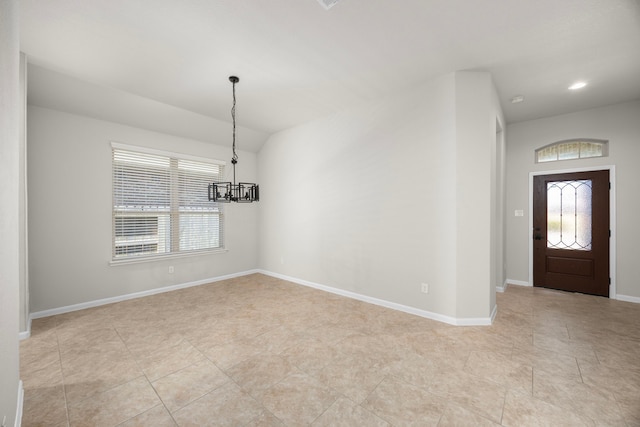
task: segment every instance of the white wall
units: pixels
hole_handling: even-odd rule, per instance
[[[502,270],[501,247],[498,230],[503,228],[502,218],[498,215],[500,199],[498,179],[502,179],[500,172],[503,162],[499,157],[500,145],[496,138],[496,121],[504,122],[501,112],[497,95],[489,73],[475,72],[456,72],[456,132],[457,168],[456,172],[457,208],[457,317],[466,318],[485,318],[490,316],[495,304],[495,294],[498,277],[495,270]]]
[[[488,317],[491,311],[489,254],[490,248],[489,234],[491,144],[495,144],[496,113],[493,109],[491,80],[486,73],[452,73],[387,99],[346,111],[273,135],[259,153],[259,181],[261,186],[260,225],[260,267],[268,271],[454,318]],[[479,114],[483,117],[469,125],[473,127],[459,148],[457,139],[470,115]],[[486,232],[476,233],[477,213],[481,216]],[[455,92],[479,88],[483,91],[457,97]],[[429,284],[429,295],[422,294],[419,285],[424,282]],[[458,292],[461,285],[475,293]],[[471,134],[478,128],[483,135]],[[482,299],[473,298],[479,293],[483,295]]]
[[[256,204],[225,205],[225,240],[228,253],[205,255],[114,266],[108,265],[111,258],[112,225],[111,146],[111,141],[204,157],[217,158],[229,162],[232,153],[230,148],[33,106],[28,108],[29,251],[31,312],[35,312],[222,276],[257,268],[258,208]],[[257,178],[256,154],[239,151],[238,178],[251,182]],[[167,272],[170,265],[176,269],[172,275]],[[228,139],[230,134],[224,133],[220,138]]]
[[[18,342],[19,320],[20,246],[20,222],[19,215],[20,193],[20,103],[18,7],[18,1],[10,0],[0,0],[0,243],[0,414],[0,422],[6,416],[6,425],[11,426],[16,424],[18,402],[21,398],[19,390],[19,357]]]
[[[640,101],[615,105],[542,119],[512,124],[507,127],[507,273],[509,280],[529,282],[530,232],[528,174],[533,171],[559,170],[608,165],[615,165],[616,227],[615,233],[617,261],[616,282],[618,294],[640,298],[640,283],[637,279],[637,247],[640,240],[640,226],[637,213],[640,208],[640,193],[637,188],[640,181],[640,170],[638,163],[640,156]],[[534,150],[550,143],[571,138],[592,138],[609,140],[609,157],[594,159],[571,160],[539,164],[534,164]],[[514,217],[515,209],[524,209],[525,217]]]

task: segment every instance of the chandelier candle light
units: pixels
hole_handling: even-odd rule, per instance
[[[235,169],[238,162],[238,157],[236,153],[236,102],[235,85],[239,82],[239,78],[235,76],[230,76],[229,79],[233,86],[233,105],[231,111],[233,126],[233,142],[232,146],[233,154],[231,162],[233,166],[233,182],[215,182],[208,185],[208,201],[221,202],[227,203],[232,202],[247,203],[259,201],[259,186],[254,183],[248,183],[242,182],[236,183],[236,174]]]

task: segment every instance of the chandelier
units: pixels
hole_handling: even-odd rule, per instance
[[[233,168],[233,182],[215,182],[208,185],[208,197],[209,201],[229,203],[229,202],[250,203],[250,202],[259,201],[259,185],[252,183],[240,182],[236,183],[236,165],[238,162],[238,157],[236,151],[236,102],[235,85],[239,82],[239,78],[235,76],[230,76],[228,80],[232,83],[233,89],[233,105],[231,111],[233,126],[233,140],[232,149],[233,153],[231,161]]]

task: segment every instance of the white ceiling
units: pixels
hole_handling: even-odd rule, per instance
[[[640,98],[640,0],[343,0],[327,11],[315,0],[21,0],[21,47],[34,67],[30,75],[29,102],[148,128],[195,137],[208,129],[195,123],[230,122],[231,86],[227,76],[234,74],[241,78],[237,87],[239,124],[252,130],[250,149],[257,150],[268,134],[418,85],[437,75],[458,70],[485,70],[492,73],[508,123],[597,107]],[[569,84],[582,79],[590,84],[580,91],[568,91]],[[514,95],[524,95],[525,101],[516,105],[509,102]]]

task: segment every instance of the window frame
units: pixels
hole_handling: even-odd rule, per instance
[[[219,166],[220,170],[217,176],[212,176],[213,181],[223,181],[225,161],[144,147],[131,145],[112,141],[110,145],[111,157],[111,255],[109,264],[114,265],[137,263],[175,258],[199,256],[227,252],[224,239],[225,219],[223,204],[208,201],[216,212],[211,212],[219,217],[219,224],[217,229],[218,247],[188,250],[180,250],[181,242],[179,226],[180,219],[183,215],[193,213],[180,208],[181,183],[178,177],[180,172],[179,165],[180,161],[202,163]],[[168,232],[168,238],[170,242],[170,251],[162,253],[142,254],[116,257],[117,248],[116,241],[117,234],[116,227],[116,220],[119,211],[116,205],[115,179],[116,163],[114,156],[115,151],[126,152],[134,154],[158,156],[165,157],[168,162],[168,173],[169,177],[168,188],[169,209],[165,211],[150,211],[146,212],[142,209],[133,211],[132,217],[139,216],[155,216],[160,223],[160,214],[166,215],[169,223]],[[206,186],[202,190],[203,197],[207,199],[208,195]]]

